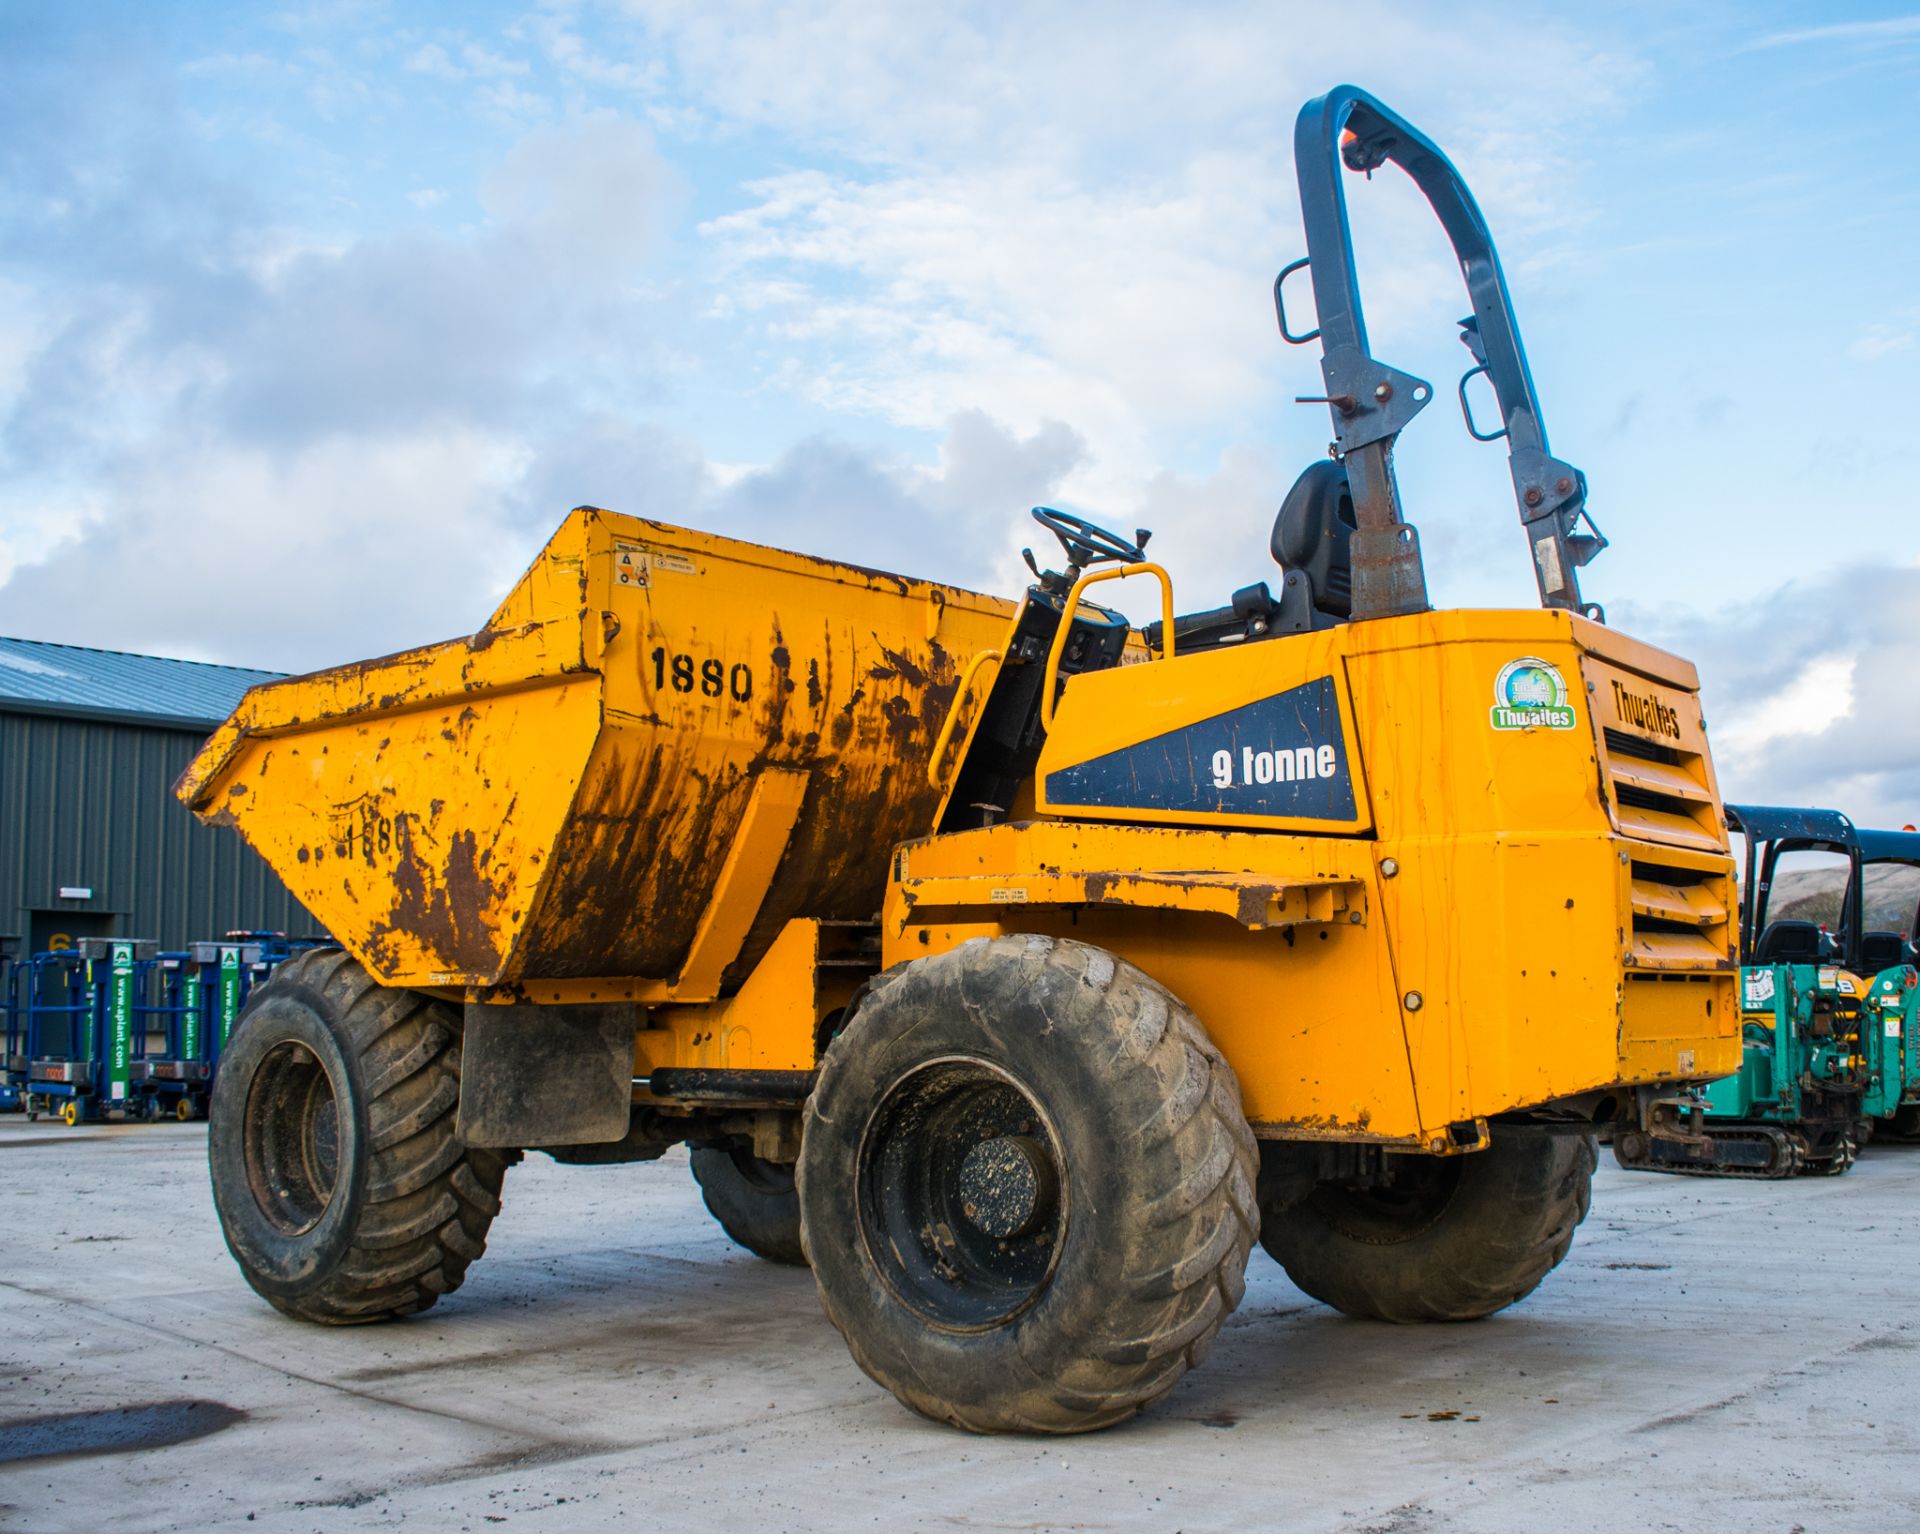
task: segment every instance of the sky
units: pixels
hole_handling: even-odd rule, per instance
[[[302,670],[473,630],[571,505],[586,503],[1012,594],[1038,502],[1154,536],[1190,610],[1276,573],[1265,550],[1274,507],[1329,437],[1315,353],[1279,342],[1269,297],[1275,271],[1303,252],[1290,135],[1300,104],[1343,80],[1373,91],[1442,144],[1474,188],[1499,242],[1555,453],[1583,468],[1609,548],[1583,577],[1613,624],[1695,660],[1727,797],[1836,805],[1868,824],[1920,819],[1920,263],[1920,13],[1874,4],[1302,5],[1288,3],[879,5],[872,0],[465,0],[461,3],[0,0],[0,634]],[[1442,232],[1404,176],[1348,185],[1373,352],[1437,388],[1398,446],[1399,480],[1437,605],[1522,606],[1537,601],[1501,450],[1469,441],[1453,405],[1464,294]]]

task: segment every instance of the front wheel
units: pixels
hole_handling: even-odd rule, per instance
[[[1565,1256],[1576,1228],[1588,1212],[1598,1152],[1593,1137],[1504,1128],[1484,1151],[1444,1159],[1415,1154],[1388,1157],[1394,1175],[1381,1186],[1322,1184],[1298,1202],[1262,1210],[1262,1244],[1305,1293],[1352,1316],[1400,1323],[1481,1319],[1525,1298]]]
[[[978,940],[883,975],[827,1053],[809,1108],[798,1175],[803,1231],[824,1307],[862,1369],[918,1413],[974,1431],[1080,1432],[1117,1422],[1161,1397],[1202,1357],[1243,1292],[1245,1264],[1256,1233],[1256,1149],[1233,1073],[1187,1008],[1149,977],[1108,953],[1076,942],[1021,936]]]
[[[291,958],[249,999],[224,1053],[210,1104],[209,1157],[214,1197],[226,1241],[249,1284],[279,1310],[297,1318],[336,1325],[367,1322],[420,1312],[460,1285],[471,1262],[482,1254],[508,1160],[504,1152],[466,1148],[455,1132],[460,1063],[459,1016],[449,1006],[409,991],[380,987],[348,954],[319,948]]]

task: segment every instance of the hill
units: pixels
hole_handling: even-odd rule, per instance
[[[1775,882],[1769,912],[1771,919],[1802,919],[1837,926],[1844,876],[1840,870],[1823,868],[1784,872]],[[1868,931],[1896,931],[1910,933],[1915,929],[1916,908],[1920,906],[1920,868],[1883,867],[1868,871],[1865,926]]]

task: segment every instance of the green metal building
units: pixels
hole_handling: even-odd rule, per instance
[[[230,713],[246,690],[274,673],[0,637],[0,934],[15,934],[27,953],[76,945],[83,936],[152,939],[171,951],[239,929],[309,935],[317,924],[233,831],[202,826],[172,795],[172,786],[209,732]]]

